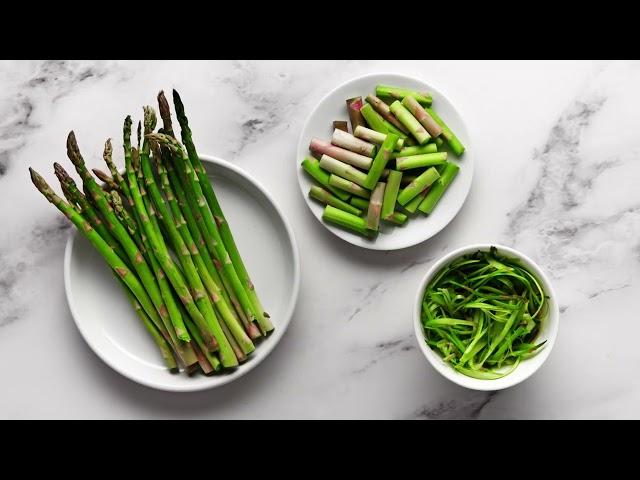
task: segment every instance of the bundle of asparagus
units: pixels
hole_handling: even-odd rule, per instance
[[[318,184],[311,187],[309,196],[325,205],[323,220],[368,237],[376,237],[381,220],[397,225],[405,224],[409,216],[419,211],[424,214],[431,214],[441,198],[458,173],[459,166],[449,160],[449,151],[459,158],[466,148],[433,109],[431,94],[391,86],[377,85],[375,95],[367,95],[364,103],[361,97],[347,99],[346,104],[351,126],[351,134],[346,121],[337,120],[333,122],[334,131],[330,143],[313,137],[309,147],[312,154],[302,161],[302,168]]]
[[[82,191],[61,165],[54,163],[54,169],[67,202],[58,196],[35,170],[30,168],[31,179],[40,192],[69,219],[105,259],[124,290],[137,315],[157,345],[168,369],[177,373],[181,364],[189,375],[201,371],[207,375],[238,366],[254,351],[256,342],[275,328],[264,310],[239,252],[227,221],[197,153],[182,101],[174,89],[173,100],[180,128],[181,142],[177,140],[173,129],[169,103],[161,91],[157,98],[163,126],[155,133],[157,118],[152,107],[144,107],[144,124],[138,123],[136,148],[131,145],[132,117],[125,117],[123,132],[125,169],[123,176],[113,162],[111,140],[105,143],[104,158],[111,175],[96,169],[92,171],[104,183],[100,186],[86,167],[73,131],[67,140],[67,154],[82,180]]]

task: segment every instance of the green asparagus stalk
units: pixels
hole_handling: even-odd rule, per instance
[[[329,192],[320,187],[316,186],[312,186],[309,192],[309,196],[313,198],[326,205],[331,205],[335,207],[355,215],[360,215],[362,212],[358,209],[341,200],[334,196]]]
[[[187,314],[185,314],[184,317],[187,328],[198,347],[200,352],[202,353],[209,363],[214,371],[219,371],[221,367],[220,362],[216,354],[209,351],[204,341],[203,340],[199,329]]]
[[[366,199],[370,198],[370,191],[365,189],[356,183],[349,180],[343,178],[335,174],[331,174],[329,178],[329,184],[336,189],[340,189],[341,190]]]
[[[459,171],[459,168],[455,163],[447,162],[443,169],[440,177],[432,186],[429,192],[421,203],[419,207],[418,207],[420,211],[426,214],[431,214],[439,200],[457,175]]]
[[[373,130],[386,135],[388,132],[388,128],[385,123],[383,118],[380,114],[375,111],[371,105],[367,103],[368,104],[363,105],[360,111],[368,126]]]
[[[235,317],[222,295],[220,287],[214,282],[204,261],[199,248],[193,239],[181,210],[178,205],[166,172],[161,162],[161,154],[158,147],[156,153],[157,169],[166,198],[165,202],[155,181],[149,157],[142,156],[142,166],[146,183],[152,195],[155,204],[165,220],[165,225],[173,242],[177,252],[181,252],[179,257],[187,278],[191,275],[193,279],[190,284],[203,285],[206,289],[218,312],[238,342],[243,353],[247,354],[252,352],[255,348],[253,344]],[[214,315],[213,319],[214,329],[218,343],[221,347],[221,357],[223,356],[222,345],[219,335],[226,337]],[[198,287],[192,287],[193,292]]]
[[[402,172],[392,170],[389,175],[384,192],[383,204],[382,205],[381,217],[386,220],[392,215],[393,215],[398,194],[402,177]]]
[[[367,174],[358,170],[352,166],[342,162],[325,154],[321,158],[319,165],[320,167],[329,172],[356,183],[357,184],[364,187],[367,179]]]
[[[378,231],[381,213],[384,194],[386,184],[383,182],[378,182],[372,192],[369,203],[369,207],[367,211],[367,228],[374,231]]]
[[[416,212],[420,204],[424,199],[429,191],[430,187],[427,187],[420,193],[407,203],[404,207],[405,210],[410,213],[413,214]]]
[[[336,208],[330,205],[327,205],[323,213],[323,220],[353,231],[367,237],[371,236],[373,232],[367,229],[367,223],[365,219]]]
[[[402,103],[422,125],[433,138],[437,137],[442,133],[443,129],[413,96],[405,96]]]
[[[381,133],[363,126],[358,126],[354,132],[354,136],[376,145],[382,145],[386,137],[386,133]],[[394,149],[400,151],[404,145],[405,140],[402,138],[398,138]]]
[[[406,214],[405,214],[401,212],[395,211],[394,212],[385,218],[384,219],[384,220],[397,225],[402,225],[406,222],[408,218]]]
[[[454,153],[458,156],[460,156],[464,153],[465,147],[451,130],[445,123],[437,114],[434,110],[430,108],[426,108],[426,110],[431,117],[442,127],[442,133],[441,135],[445,140]]]
[[[405,223],[408,217],[403,213],[398,211],[394,211],[393,213],[383,220],[399,225],[401,225]],[[350,198],[350,202],[353,206],[366,212],[369,206],[369,201],[361,198],[355,197]],[[384,202],[383,207],[384,209]]]
[[[114,274],[123,288],[136,314],[140,319],[147,330],[151,335],[159,350],[166,366],[171,373],[176,373],[179,371],[177,363],[172,350],[169,344],[161,334],[141,306],[138,300],[121,278],[117,276],[114,271]]]
[[[392,152],[395,147],[398,137],[392,133],[388,133],[375,158],[362,186],[370,190],[372,190],[379,180],[383,170],[384,170]]]
[[[376,85],[376,95],[381,98],[386,99],[402,100],[407,96],[412,96],[422,105],[429,106],[432,102],[432,96],[427,92],[420,92],[408,89],[384,85]]]
[[[358,197],[352,197],[349,202],[351,205],[360,210],[364,212],[368,210],[369,205],[369,201],[366,199]]]
[[[197,249],[189,234],[191,249],[187,247],[176,225],[180,221],[186,228],[186,223],[180,213],[180,218],[174,219],[163,198],[154,177],[149,156],[150,146],[147,135],[151,133],[155,127],[156,119],[152,107],[146,107],[144,116],[145,138],[140,156],[142,170],[147,190],[151,196],[154,206],[159,213],[173,245],[186,280],[198,308],[204,317],[207,324],[218,344],[220,358],[224,366],[232,366],[237,365],[237,360],[227,339],[221,329],[212,304],[206,292],[201,275],[208,275],[203,263],[201,264],[202,270],[198,270],[194,263],[194,257],[199,257]],[[215,291],[212,295],[220,300]],[[251,341],[246,337],[252,348]],[[184,231],[189,232],[185,227]]]
[[[113,236],[119,241],[133,265],[135,270],[149,295],[157,312],[161,318],[168,318],[168,313],[156,280],[138,247],[115,215],[104,193],[97,184],[85,165],[84,160],[81,156],[73,130],[69,135],[67,141],[67,154],[82,179],[83,183],[95,205],[97,206]],[[190,337],[184,326],[179,325],[173,325],[177,335],[181,340],[189,341]],[[147,314],[153,319],[153,313],[147,310],[145,304],[141,302]]]
[[[374,95],[367,95],[366,100],[378,113],[382,118],[390,123],[396,128],[406,135],[409,135],[409,131],[394,115],[391,111],[388,105],[379,98]]]
[[[435,167],[431,167],[420,175],[410,184],[403,189],[398,196],[397,200],[401,205],[405,205],[427,187],[436,181],[440,177]]]
[[[92,171],[97,178],[103,182],[103,187],[102,185],[103,190],[109,191],[118,190],[120,186],[115,182],[113,178],[105,172],[97,168],[93,168]]]
[[[261,303],[241,257],[227,221],[216,197],[199,157],[196,152],[187,118],[184,111],[184,107],[178,94],[174,89],[173,98],[177,115],[181,128],[182,139],[187,149],[188,156],[204,190],[204,195],[220,230],[219,236],[223,242],[223,248],[227,251],[233,265],[234,275],[231,279],[233,283],[238,276],[240,278],[253,307],[253,315],[257,317],[258,324],[265,333],[274,330],[273,325]]]
[[[306,157],[301,164],[305,172],[306,172],[322,186],[332,193],[342,201],[347,201],[350,196],[347,192],[340,190],[329,185],[329,174],[320,168],[318,160],[312,157]]]
[[[434,143],[428,143],[424,145],[407,147],[406,147],[397,152],[392,152],[391,157],[393,159],[400,157],[406,157],[425,154],[433,153],[437,153],[437,145]]]
[[[312,153],[316,155],[327,155],[340,161],[364,170],[369,170],[372,163],[372,158],[336,146],[317,138],[313,138],[310,143],[309,148]]]
[[[391,104],[390,109],[391,111],[410,132],[420,145],[427,143],[431,137],[426,130],[410,112],[397,100]]]
[[[332,144],[334,145],[348,150],[365,156],[371,158],[375,156],[377,148],[376,145],[367,142],[348,133],[338,129],[335,129],[332,136]]]
[[[434,153],[431,153],[406,157],[398,157],[396,160],[396,168],[401,171],[410,169],[442,165],[446,163],[447,157],[447,152],[438,152]]]
[[[434,142],[438,149],[439,148],[444,144],[444,139],[443,141],[442,135],[439,136],[435,138],[432,138],[433,144]]]
[[[123,195],[129,207],[133,208],[133,201],[126,181],[115,165],[112,158],[112,148],[111,139],[107,139],[105,143],[103,154],[103,158],[113,178],[118,184],[121,195]]]

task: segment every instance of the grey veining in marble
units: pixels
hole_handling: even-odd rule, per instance
[[[640,67],[639,61],[521,62],[218,61],[214,62],[0,61],[0,238],[0,418],[382,418],[399,419],[640,418],[640,353],[634,342],[640,332],[636,304],[640,289]],[[119,138],[123,115],[140,115],[142,104],[154,104],[158,90],[179,89],[187,107],[200,152],[221,156],[249,171],[274,195],[293,225],[302,252],[302,286],[293,322],[279,346],[260,367],[231,385],[213,391],[183,395],[158,392],[137,385],[115,373],[93,354],[76,331],[63,294],[62,257],[70,225],[30,185],[26,167],[33,166],[55,183],[51,163],[65,159],[65,134],[74,129],[89,166],[102,168],[101,150],[106,137]],[[431,241],[399,252],[362,251],[330,235],[309,213],[296,184],[296,145],[303,122],[317,102],[336,85],[363,73],[393,71],[423,78],[441,88],[464,114],[477,156],[477,168],[468,201],[453,222]],[[424,359],[413,336],[411,310],[418,283],[431,264],[449,250],[475,242],[501,242],[524,251],[546,269],[555,285],[562,314],[558,341],[546,364],[526,382],[496,394],[465,390],[440,377]]]

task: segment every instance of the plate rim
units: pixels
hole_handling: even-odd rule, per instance
[[[292,226],[282,210],[273,197],[254,177],[239,167],[217,156],[204,154],[199,154],[200,159],[205,162],[228,169],[247,180],[250,184],[264,195],[281,219],[291,246],[294,270],[293,281],[293,288],[286,307],[282,322],[278,322],[278,327],[272,335],[277,335],[274,341],[266,345],[261,345],[262,356],[258,359],[240,366],[234,373],[224,376],[218,376],[206,377],[212,381],[199,384],[172,385],[160,384],[153,381],[135,376],[103,353],[95,344],[84,328],[79,314],[76,310],[70,283],[71,254],[77,234],[77,229],[73,228],[68,236],[65,248],[63,269],[64,273],[64,284],[66,300],[74,322],[83,339],[92,351],[108,366],[123,376],[138,384],[161,391],[176,392],[191,392],[207,390],[228,384],[244,376],[264,361],[281,341],[292,319],[299,295],[301,274],[299,249]]]
[[[303,135],[316,112],[325,101],[339,89],[351,83],[367,78],[383,76],[393,76],[409,80],[427,85],[445,98],[460,118],[468,137],[466,146],[470,147],[474,144],[471,132],[459,108],[451,101],[449,96],[440,87],[437,83],[427,82],[417,77],[398,72],[383,71],[368,73],[348,79],[330,90],[320,99],[305,120],[299,135],[296,151],[296,169],[299,170],[301,161],[298,157],[298,153],[303,150]],[[473,168],[469,187],[465,193],[464,198],[458,209],[451,219],[428,237],[410,241],[392,247],[384,246],[376,242],[366,243],[355,242],[356,237],[346,237],[338,234],[338,228],[323,222],[321,216],[316,215],[300,180],[302,176],[296,171],[299,188],[307,206],[316,220],[334,236],[356,247],[377,251],[394,251],[406,249],[423,243],[437,235],[453,221],[467,201],[473,182],[475,168]]]

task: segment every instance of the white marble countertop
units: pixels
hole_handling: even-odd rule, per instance
[[[640,285],[640,62],[503,62],[485,61],[341,62],[289,61],[249,62],[56,62],[0,62],[0,414],[0,418],[640,418],[640,351],[635,341],[640,329],[635,303]],[[63,252],[68,230],[66,222],[31,186],[26,168],[30,165],[49,173],[51,162],[65,160],[64,142],[69,129],[81,133],[90,165],[102,167],[101,148],[106,136],[118,138],[122,117],[155,100],[156,91],[176,87],[184,97],[200,152],[221,156],[249,171],[275,196],[294,227],[302,258],[302,284],[295,316],[282,342],[264,363],[239,381],[219,389],[191,394],[168,394],[137,385],[108,368],[84,343],[70,316],[63,289]],[[477,161],[474,183],[464,208],[446,229],[424,244],[400,252],[380,253],[357,249],[330,234],[313,217],[300,197],[295,174],[295,148],[303,121],[322,96],[338,84],[358,75],[380,71],[407,73],[437,85],[460,109],[472,134]],[[467,391],[447,381],[428,365],[412,338],[411,308],[417,283],[434,259],[454,247],[482,241],[499,242],[522,250],[547,269],[556,288],[562,312],[558,341],[546,364],[524,384],[496,393]]]

